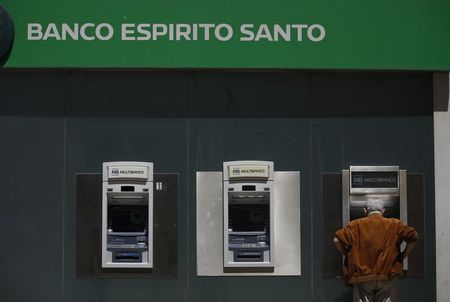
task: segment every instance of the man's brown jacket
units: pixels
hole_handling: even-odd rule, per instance
[[[346,261],[344,269],[344,276],[348,284],[372,281],[387,280],[401,275],[403,270],[401,258],[399,259],[401,241],[412,242],[418,240],[418,235],[415,229],[403,224],[400,220],[392,218],[385,218],[377,212],[373,212],[367,217],[351,221],[347,226],[342,229],[337,231],[335,235],[344,247],[346,251]]]

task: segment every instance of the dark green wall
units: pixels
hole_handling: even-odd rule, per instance
[[[351,165],[397,165],[414,173],[425,173],[425,197],[425,278],[399,280],[400,301],[431,301],[435,299],[433,127],[432,108],[432,76],[425,73],[261,72],[163,71],[1,70],[0,75],[0,161],[4,173],[0,173],[0,225],[3,235],[0,253],[0,290],[3,301],[159,301],[163,302],[260,301],[350,301],[349,291],[340,279],[324,279],[321,274],[323,250],[333,248],[322,244],[323,207],[321,183],[323,173],[335,173]],[[302,277],[232,277],[228,278],[196,277],[195,228],[195,171],[220,170],[223,161],[242,159],[274,160],[276,170],[301,170]],[[179,259],[179,276],[175,279],[75,279],[75,173],[101,173],[101,162],[114,160],[138,160],[155,162],[155,173],[172,172],[180,174]]]

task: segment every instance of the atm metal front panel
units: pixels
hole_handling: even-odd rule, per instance
[[[383,199],[385,207],[385,217],[391,217],[400,219],[407,224],[406,189],[406,170],[400,170],[398,166],[351,166],[349,170],[342,170],[342,195],[343,205],[342,222],[344,226],[352,220],[364,217],[364,209],[366,202],[369,198]]]
[[[224,162],[223,167],[224,183],[223,187],[224,239],[224,267],[273,267],[274,260],[273,243],[274,192],[273,175],[273,162],[251,161],[238,161],[234,162]]]
[[[342,225],[345,226],[351,221],[365,216],[364,210],[367,200],[372,198],[383,200],[385,209],[384,216],[388,218],[396,218],[407,224],[407,170],[400,170],[398,166],[350,166],[350,170],[342,170]],[[407,269],[407,263],[405,259],[404,268]]]
[[[153,222],[153,164],[142,162],[108,162],[103,164],[102,221],[102,267],[107,268],[153,268],[153,234],[152,230]]]
[[[274,171],[274,162],[262,161],[234,161],[223,163],[223,170],[212,172],[197,172],[197,198],[196,202],[197,242],[197,276],[297,276],[301,275],[300,194],[300,171]]]

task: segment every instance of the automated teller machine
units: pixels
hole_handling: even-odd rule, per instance
[[[274,267],[274,238],[273,234],[274,224],[274,167],[273,162],[253,161],[235,161],[223,163],[223,210],[224,250],[224,268],[237,267]]]
[[[352,220],[365,217],[364,209],[366,202],[369,198],[375,198],[384,200],[385,211],[384,216],[387,217],[401,219],[406,225],[407,221],[407,201],[406,170],[400,170],[398,166],[350,166],[350,170],[342,170],[342,198],[343,202],[342,215],[342,225],[345,226]]]
[[[107,162],[103,164],[102,207],[102,268],[153,268],[153,163],[141,162]]]
[[[300,171],[275,171],[273,161],[248,160],[222,162],[220,171],[197,171],[196,200],[196,214],[197,276],[301,276],[300,185]]]
[[[327,206],[323,206],[323,238],[324,256],[322,261],[323,269],[323,277],[328,278],[334,278],[341,275],[343,259],[332,247],[332,240],[337,229],[346,226],[351,221],[365,216],[364,209],[366,202],[369,198],[380,199],[384,201],[385,209],[384,216],[390,218],[396,218],[416,229],[419,234],[425,234],[423,210],[425,205],[425,175],[421,173],[412,173],[395,166],[350,166],[349,169],[342,170],[338,173],[324,173],[322,177],[323,201]],[[425,269],[424,262],[425,257],[424,253],[425,249],[423,240],[419,240],[413,253],[403,262],[404,276],[423,278]],[[404,250],[405,242],[399,248]],[[336,215],[337,211],[342,215]]]
[[[342,198],[343,202],[342,215],[342,225],[345,226],[352,220],[365,217],[364,209],[366,202],[369,198],[375,198],[383,200],[385,210],[384,217],[400,219],[403,223],[407,224],[407,170],[400,170],[398,166],[350,166],[350,170],[342,170]],[[404,270],[408,270],[408,260],[404,258],[403,265]],[[400,249],[404,249],[406,243],[403,243]]]

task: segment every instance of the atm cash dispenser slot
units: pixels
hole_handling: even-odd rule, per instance
[[[237,162],[225,162],[223,175],[224,189],[223,207],[224,219],[224,268],[241,267],[274,267],[273,241],[274,197],[273,188],[273,162],[249,161],[239,161]]]
[[[102,239],[102,267],[107,268],[152,268],[153,264],[153,163],[135,162],[109,162],[103,164]]]

